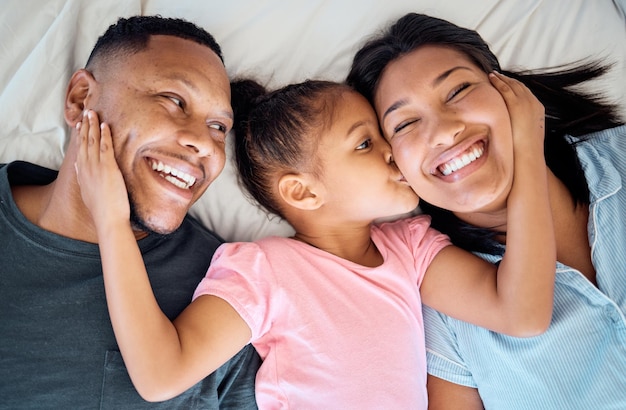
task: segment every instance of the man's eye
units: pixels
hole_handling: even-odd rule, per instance
[[[355,150],[363,150],[369,148],[371,145],[372,144],[371,139],[368,138],[355,148],[357,149]]]
[[[217,130],[225,133],[227,131],[227,127],[225,125],[218,123],[212,123],[208,124],[209,128],[215,129]]]
[[[168,98],[178,106],[179,108],[184,109],[184,104],[182,100],[176,97],[169,96],[166,98]]]

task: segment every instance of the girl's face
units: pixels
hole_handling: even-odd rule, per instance
[[[331,128],[322,136],[315,156],[321,165],[320,179],[325,193],[325,205],[331,214],[342,220],[351,219],[356,222],[370,221],[379,218],[405,213],[415,209],[419,199],[391,159],[391,147],[380,134],[377,120],[374,110],[364,97],[355,92],[344,92],[337,100],[333,114]]]
[[[390,63],[384,71],[375,95],[375,106],[384,136],[391,144],[395,161],[412,187],[426,202],[457,213],[492,212],[503,209],[512,184],[513,172],[513,148],[509,113],[501,95],[491,84],[487,75],[462,53],[451,48],[429,45],[417,49]]]

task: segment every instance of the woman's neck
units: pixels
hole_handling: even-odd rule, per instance
[[[591,252],[588,239],[588,205],[576,204],[569,190],[552,172],[548,172],[548,187],[555,231],[557,246],[557,260],[562,263],[578,270],[595,285],[595,271],[591,259]],[[506,243],[507,220],[506,207],[493,212],[456,215],[462,220],[474,226],[504,233],[495,237],[500,243]]]
[[[549,185],[550,199],[557,243],[557,260],[562,263],[578,270],[589,280],[595,285],[596,284],[595,271],[591,258],[591,251],[588,236],[588,227],[589,209],[588,204],[576,204],[571,194],[562,182],[555,177],[556,182]]]

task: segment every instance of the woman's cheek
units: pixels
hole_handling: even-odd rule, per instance
[[[409,145],[407,144],[392,144],[392,153],[394,161],[410,185],[412,182],[417,182],[420,172],[423,159],[420,154]]]

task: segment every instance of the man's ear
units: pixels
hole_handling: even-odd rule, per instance
[[[83,112],[86,106],[86,102],[91,93],[90,92],[95,85],[95,79],[91,73],[84,69],[78,69],[72,76],[68,84],[65,101],[64,114],[65,121],[70,127],[74,127],[76,123],[82,120]]]
[[[322,190],[318,180],[310,174],[291,174],[282,175],[278,182],[278,192],[282,199],[289,205],[302,210],[313,210],[319,208],[323,203],[323,198],[321,194]]]

